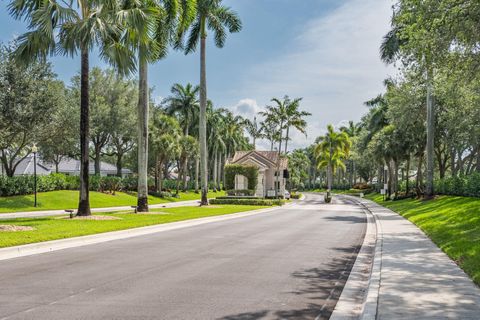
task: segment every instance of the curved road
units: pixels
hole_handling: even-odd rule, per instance
[[[336,200],[334,204],[324,205],[320,195],[308,195],[304,201],[266,213],[143,236],[4,261],[0,261],[0,319],[219,319],[230,320],[265,319],[303,319],[328,318],[340,293],[364,236],[367,219],[359,207]]]

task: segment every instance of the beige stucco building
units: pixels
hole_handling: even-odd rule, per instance
[[[255,196],[262,197],[275,197],[275,185],[277,185],[278,195],[283,196],[285,191],[286,180],[288,177],[288,159],[285,157],[278,158],[278,152],[274,151],[237,151],[233,157],[227,160],[227,164],[251,165],[258,167],[258,181]],[[242,190],[247,189],[248,183],[247,178],[242,175],[235,175],[235,190]],[[277,166],[278,166],[280,174],[277,181],[275,173],[277,172]]]

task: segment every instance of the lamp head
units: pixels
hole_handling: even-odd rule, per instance
[[[38,149],[36,145],[34,144],[31,149],[31,150],[33,153],[37,153],[38,151]]]

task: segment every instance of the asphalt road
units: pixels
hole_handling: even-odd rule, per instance
[[[320,196],[309,195],[303,202],[266,213],[155,234],[3,261],[0,262],[0,319],[219,319],[230,320],[265,319],[303,319],[328,318],[340,293],[364,236],[367,220],[359,207],[345,203],[323,204]]]

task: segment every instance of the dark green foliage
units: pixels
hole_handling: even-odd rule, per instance
[[[263,199],[263,198],[255,196],[218,196],[220,197],[216,197],[216,199]]]
[[[228,196],[254,196],[255,192],[255,190],[247,189],[241,190],[237,190],[233,189],[231,190],[227,190],[226,192]]]
[[[225,180],[226,178],[225,187],[228,190],[233,190],[235,187],[235,178],[236,174],[245,176],[248,180],[248,190],[255,190],[258,182],[258,168],[254,166],[250,166],[231,164],[233,165],[226,165],[225,168]]]
[[[268,199],[249,199],[227,198],[221,198],[223,199],[216,198],[218,199],[214,199],[210,200],[210,204],[217,204],[222,205],[226,204],[237,205],[250,205],[267,206],[282,205],[286,202],[284,200]]]
[[[480,173],[474,173],[467,176],[452,177],[441,179],[435,181],[435,188],[436,192],[440,194],[451,195],[466,196],[475,197],[480,197]]]

